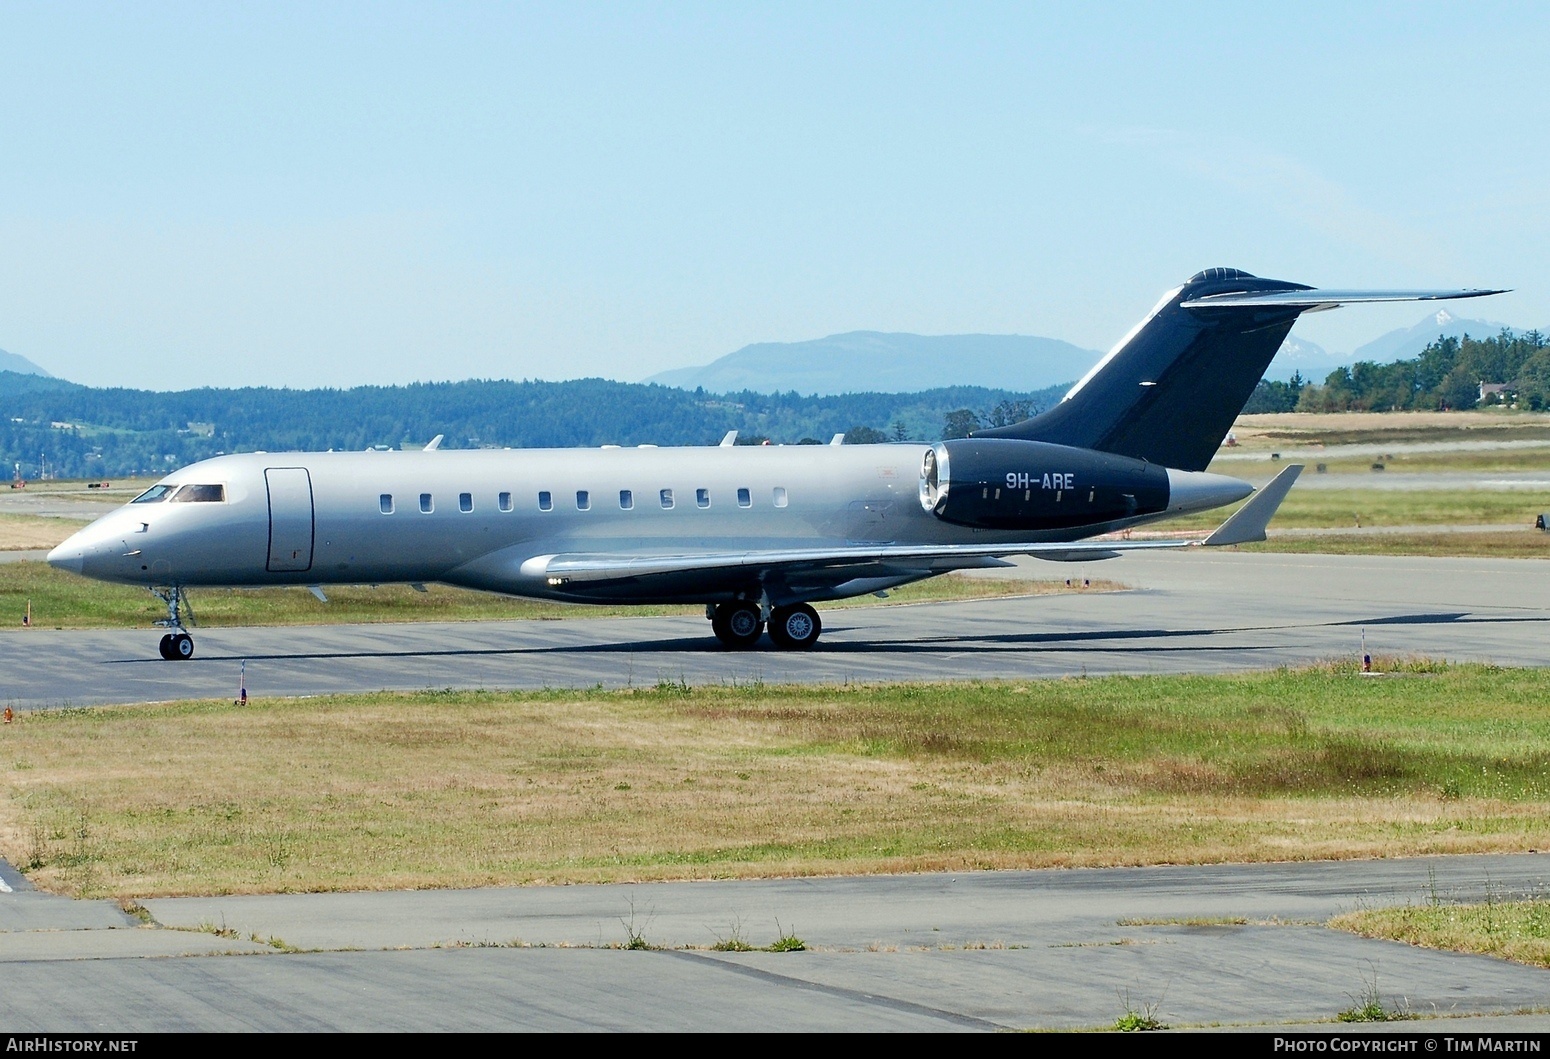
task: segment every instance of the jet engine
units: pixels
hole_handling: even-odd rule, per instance
[[[924,509],[947,522],[984,529],[1037,530],[1084,526],[1162,512],[1169,508],[1170,476],[1168,469],[1138,459],[1049,443],[1011,439],[967,438],[939,443],[925,453],[920,478],[920,501]]]

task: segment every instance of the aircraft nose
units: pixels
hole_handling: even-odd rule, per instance
[[[50,551],[45,560],[53,567],[78,574],[83,572],[85,557],[85,548],[78,542],[79,534],[76,534]]]

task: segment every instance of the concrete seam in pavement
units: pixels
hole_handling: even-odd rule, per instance
[[[701,964],[712,964],[738,974],[787,987],[848,999],[905,1013],[927,1016],[982,1030],[999,1032],[1009,1028],[987,1020],[979,1018],[864,991],[818,983],[684,950],[659,950],[660,954],[694,961]]]

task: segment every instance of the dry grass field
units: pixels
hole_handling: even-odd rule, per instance
[[[386,694],[253,703],[198,702],[29,713],[0,730],[0,852],[42,887],[66,893],[131,897],[162,894],[430,887],[1020,867],[1275,860],[1546,848],[1550,837],[1550,673],[1412,662],[1366,678],[1341,665],[1245,676],[1076,679],[1010,684],[813,687],[646,687],[623,691]]]
[[[1232,430],[1240,447],[1271,449],[1280,444],[1321,442],[1325,444],[1362,443],[1386,439],[1394,441],[1438,441],[1450,439],[1537,438],[1550,439],[1550,414],[1497,410],[1453,412],[1388,412],[1282,413],[1239,416]]]
[[[0,514],[0,551],[52,549],[82,527],[82,522],[68,519],[18,514]]]

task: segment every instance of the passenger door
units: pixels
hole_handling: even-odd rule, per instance
[[[314,530],[314,508],[309,472],[304,468],[270,468],[265,470],[269,507],[269,537],[267,569],[272,572],[305,572],[312,566]]]

